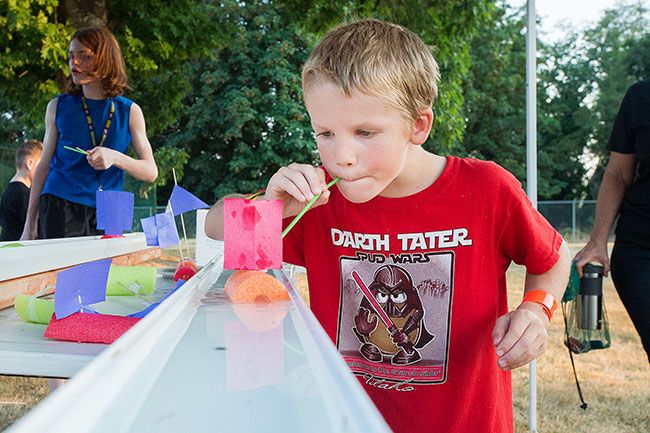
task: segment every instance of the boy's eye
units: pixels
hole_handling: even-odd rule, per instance
[[[370,137],[374,135],[374,133],[373,131],[365,130],[357,130],[357,134],[363,137]]]
[[[332,133],[329,131],[325,131],[316,134],[316,137],[321,137],[328,138],[332,136]]]

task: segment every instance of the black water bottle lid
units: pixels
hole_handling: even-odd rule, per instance
[[[602,276],[604,271],[604,267],[602,265],[594,263],[587,263],[583,268],[583,275],[590,275],[597,274],[597,276]]]

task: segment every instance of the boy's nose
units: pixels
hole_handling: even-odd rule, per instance
[[[344,167],[352,166],[356,164],[356,155],[353,148],[350,144],[342,143],[338,143],[336,147],[336,152],[335,156],[337,165]]]

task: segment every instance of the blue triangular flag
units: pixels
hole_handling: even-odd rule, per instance
[[[95,303],[102,302],[106,299],[106,286],[111,263],[112,259],[105,259],[83,264],[57,273],[55,291],[55,314],[57,319],[62,319],[70,315],[83,310],[90,305]],[[87,309],[86,312],[93,310]]]
[[[202,208],[208,208],[210,206],[192,194],[188,191],[177,185],[175,185],[169,200],[173,211],[174,216],[190,211]]]

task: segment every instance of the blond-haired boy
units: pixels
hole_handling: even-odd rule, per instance
[[[513,426],[510,370],[525,364],[543,353],[554,300],[561,298],[568,274],[570,257],[562,238],[531,205],[517,180],[495,163],[434,155],[421,146],[429,136],[433,119],[432,104],[437,93],[438,67],[426,45],[413,33],[395,24],[369,19],[342,25],[329,32],[314,50],[303,68],[303,90],[323,167],[295,164],[280,169],[269,181],[264,198],[283,200],[286,223],[316,194],[323,195],[284,240],[284,261],[306,267],[312,310],[393,430],[399,432],[512,432]],[[511,260],[527,266],[524,303],[508,313],[505,274]],[[212,237],[221,236],[217,206],[207,218],[206,231]],[[335,177],[342,179],[328,191],[326,182]]]

